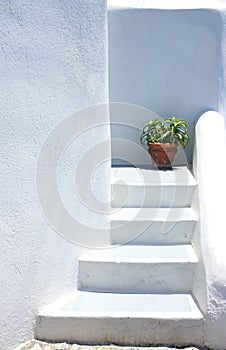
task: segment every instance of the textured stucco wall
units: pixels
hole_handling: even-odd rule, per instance
[[[153,1],[134,1],[134,7],[126,8],[125,3],[120,7],[109,6],[109,95],[110,101],[130,103],[144,107],[163,117],[174,115],[178,117],[184,117],[188,122],[191,139],[186,150],[189,162],[191,164],[194,129],[195,123],[200,115],[207,110],[212,109],[219,110],[219,96],[222,86],[221,77],[222,73],[221,56],[221,39],[222,21],[220,12],[212,9],[183,9],[183,5],[188,1],[180,2],[181,9],[176,9],[179,2],[172,2],[171,6],[165,4],[166,10],[162,1],[153,2],[157,5],[152,7]],[[141,117],[136,122],[137,126],[141,128],[144,121],[150,117],[147,112],[146,118]],[[135,135],[134,141],[139,143],[139,135]],[[117,1],[109,1],[110,6]],[[116,116],[111,115],[112,122]],[[114,137],[114,130],[111,131]],[[126,116],[126,121],[130,118]]]
[[[20,342],[32,337],[36,313],[38,308],[56,299],[76,287],[76,263],[79,249],[54,232],[43,216],[38,199],[35,180],[37,160],[42,145],[49,133],[59,122],[79,109],[95,104],[107,102],[106,5],[104,0],[72,0],[68,1],[56,0],[19,0],[7,1],[1,0],[0,5],[0,74],[1,78],[0,91],[1,148],[0,157],[1,178],[0,191],[1,228],[0,244],[1,248],[0,261],[1,268],[0,277],[0,350],[10,350]],[[97,181],[93,188],[98,192],[98,186],[104,186]],[[94,139],[100,137],[96,131]],[[84,150],[85,140],[81,140]]]
[[[226,147],[225,122],[223,117],[215,111],[209,111],[201,116],[196,126],[196,142],[193,166],[195,175],[199,184],[200,229],[200,233],[198,253],[201,267],[197,272],[195,283],[196,284],[194,292],[205,314],[205,321],[203,331],[203,345],[215,349],[224,349],[226,341],[226,265],[225,246],[226,242],[225,231],[225,205],[226,187],[225,183],[226,163],[221,159],[225,159]],[[217,146],[217,151],[210,141],[213,134],[218,135]]]

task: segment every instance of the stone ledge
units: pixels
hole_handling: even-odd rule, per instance
[[[131,9],[162,9],[169,10],[202,9],[225,9],[226,7],[224,0],[189,0],[181,1],[173,0],[175,1],[163,0],[124,0],[123,2],[120,0],[107,0],[107,4],[109,9],[126,9],[124,8]]]

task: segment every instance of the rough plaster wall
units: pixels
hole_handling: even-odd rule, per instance
[[[106,44],[106,13],[104,0],[72,0],[68,1],[56,0],[13,0],[9,1],[1,0],[0,5],[0,74],[1,80],[0,89],[1,147],[0,158],[1,178],[0,191],[1,229],[0,244],[1,248],[0,261],[1,268],[0,277],[0,350],[10,350],[20,342],[32,337],[36,311],[39,307],[52,301],[75,287],[76,283],[76,265],[78,248],[55,233],[46,221],[41,211],[36,192],[35,175],[37,158],[42,144],[49,133],[56,124],[77,110],[90,105],[107,101]]]

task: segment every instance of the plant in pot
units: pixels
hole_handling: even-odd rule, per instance
[[[175,119],[174,115],[164,120],[160,118],[151,119],[146,122],[141,133],[140,140],[142,144],[147,144],[149,148],[148,152],[150,153],[152,159],[159,169],[172,169],[172,165],[175,155],[177,151],[177,148],[180,144],[183,148],[187,145],[189,138],[187,131],[187,124],[184,118]]]

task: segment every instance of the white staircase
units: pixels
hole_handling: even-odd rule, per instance
[[[44,308],[37,317],[36,332],[36,337],[41,340],[64,341],[79,343],[96,344],[114,343],[125,345],[175,344],[179,346],[201,343],[201,333],[203,322],[203,317],[192,295],[194,273],[198,260],[191,243],[193,232],[198,219],[196,213],[191,206],[193,193],[197,184],[189,170],[185,167],[179,167],[171,171],[164,171],[130,168],[112,168],[112,206],[110,239],[112,247],[108,249],[92,252],[83,256],[79,259],[79,276],[78,291],[58,302]]]

